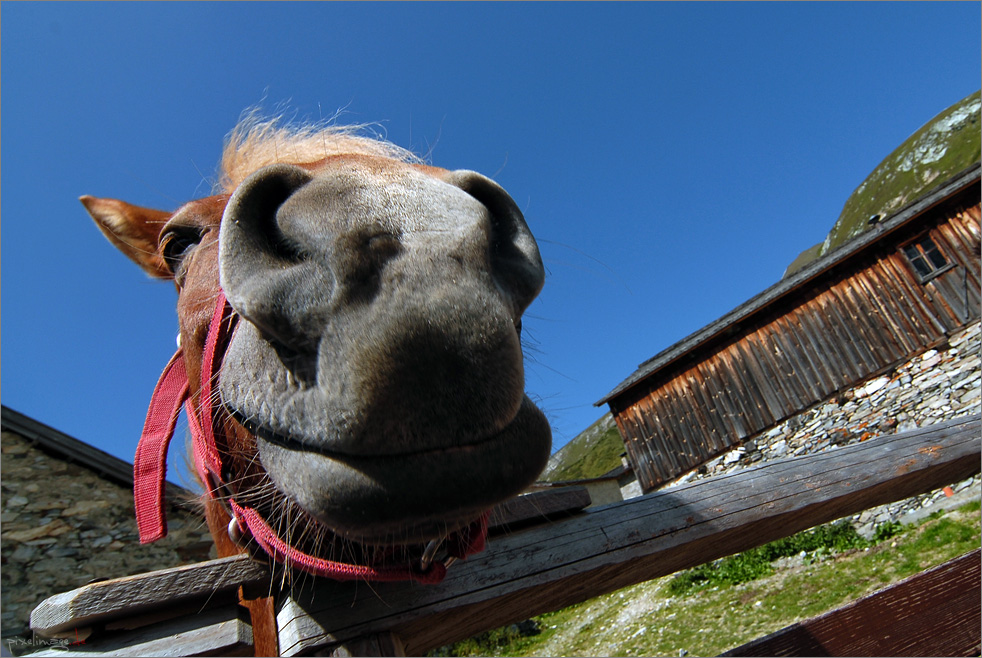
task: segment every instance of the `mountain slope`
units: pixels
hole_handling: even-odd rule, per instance
[[[816,259],[832,251],[871,227],[870,218],[884,219],[938,184],[962,171],[980,159],[980,109],[982,105],[978,91],[941,112],[921,127],[884,159],[857,188],[847,200],[839,217],[824,242],[803,252],[794,260],[785,273],[785,277]]]
[[[598,477],[621,465],[621,455],[624,451],[624,445],[611,415],[607,413],[554,454],[547,465],[541,479],[552,482]]]

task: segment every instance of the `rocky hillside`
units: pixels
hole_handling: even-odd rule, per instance
[[[882,161],[856,189],[845,203],[842,212],[824,242],[805,251],[788,267],[785,277],[816,259],[832,251],[871,227],[870,219],[875,216],[884,219],[934,187],[980,160],[980,92],[976,92],[943,111],[919,129]]]
[[[542,476],[543,480],[553,482],[598,477],[621,465],[621,455],[624,451],[624,445],[611,415],[607,413],[554,454],[550,460]]]

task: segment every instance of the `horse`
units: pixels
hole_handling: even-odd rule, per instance
[[[135,462],[135,497],[141,541],[153,541],[167,534],[162,502],[166,449],[182,406],[187,411],[197,474],[205,488],[205,516],[221,557],[245,552],[271,560],[285,570],[341,580],[408,580],[438,584],[452,560],[483,549],[489,508],[525,490],[539,476],[550,454],[551,432],[544,415],[525,393],[521,316],[544,286],[544,271],[537,244],[517,204],[497,183],[479,173],[433,167],[396,145],[362,134],[359,127],[297,126],[251,116],[240,122],[226,138],[215,193],[168,211],[85,195],[80,200],[105,237],[153,278],[172,281],[178,291],[179,348],[155,388]]]

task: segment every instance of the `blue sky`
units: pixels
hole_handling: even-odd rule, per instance
[[[540,243],[548,273],[546,288],[525,319],[530,340],[526,387],[551,418],[556,450],[606,411],[592,406],[642,362],[775,283],[798,253],[825,238],[850,193],[883,158],[927,120],[980,87],[979,3],[492,4],[64,3],[4,3],[2,13],[2,403],[125,459],[131,459],[155,381],[175,347],[175,294],[170,285],[152,282],[102,238],[76,199],[86,193],[166,209],[209,193],[223,139],[246,107],[287,108],[292,117],[373,123],[390,140],[424,155],[437,167],[475,169],[494,178],[514,196]]]

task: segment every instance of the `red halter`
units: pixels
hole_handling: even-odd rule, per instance
[[[165,368],[155,388],[134,462],[134,500],[141,543],[149,543],[164,537],[167,532],[163,501],[167,451],[182,405],[186,411],[192,437],[196,469],[207,488],[209,497],[215,498],[222,487],[222,451],[216,439],[224,441],[224,434],[215,434],[213,385],[217,380],[221,359],[220,350],[225,350],[237,317],[220,290],[205,345],[202,367],[199,411],[195,410],[189,398],[189,383],[182,350],[178,349]],[[372,566],[335,562],[304,553],[281,539],[257,511],[247,506],[241,506],[231,497],[226,497],[233,518],[230,529],[251,537],[275,561],[311,574],[338,580],[396,581],[409,580],[430,584],[442,582],[451,559],[464,557],[484,550],[487,531],[487,513],[466,528],[448,537],[446,548],[451,558],[447,563],[430,562],[430,554],[414,565]],[[432,544],[426,550],[427,555],[437,548]]]

